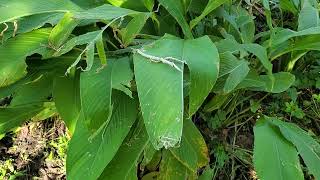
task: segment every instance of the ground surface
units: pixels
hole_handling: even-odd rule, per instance
[[[0,141],[0,178],[9,179],[21,179],[25,180],[32,179],[42,179],[46,180],[53,179],[65,179],[65,157],[67,141],[66,130],[62,121],[52,119],[44,121],[27,123],[25,125],[18,129],[16,134],[14,133],[10,134]]]

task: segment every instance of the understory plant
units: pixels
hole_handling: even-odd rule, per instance
[[[57,0],[0,0],[0,97],[1,101],[0,116],[0,135],[11,131],[29,119],[40,120],[59,114],[64,121],[72,138],[68,146],[67,163],[67,179],[109,179],[194,179],[208,177],[204,175],[210,164],[208,146],[194,120],[202,114],[217,114],[236,94],[240,95],[249,92],[271,94],[281,93],[288,90],[297,81],[293,72],[297,64],[311,52],[320,50],[319,2],[315,0],[230,0]],[[307,173],[320,180],[320,145],[312,135],[295,124],[287,121],[285,117],[267,116],[262,112],[255,118],[253,163],[259,179],[266,180],[284,179],[296,180],[305,179],[301,163],[307,167]],[[233,110],[225,114],[214,118],[213,128],[219,126],[219,117],[232,114]],[[259,108],[258,102],[250,101],[251,111],[256,112]],[[288,102],[288,113],[295,113]]]

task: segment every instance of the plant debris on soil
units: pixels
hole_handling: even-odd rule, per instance
[[[51,118],[50,120],[35,122],[30,122],[23,125],[23,126],[16,130],[16,133],[12,133],[0,140],[0,178],[7,179],[21,179],[25,180],[32,179],[42,179],[46,180],[55,179],[66,179],[65,157],[68,139],[68,137],[64,123],[60,120],[56,120],[56,118]]]

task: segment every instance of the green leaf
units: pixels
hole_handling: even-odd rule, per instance
[[[96,60],[93,67],[94,68],[89,71],[81,73],[80,78],[80,93],[81,105],[85,123],[91,132],[95,132],[100,128],[102,124],[106,123],[107,120],[111,114],[111,101],[112,83],[111,85],[112,64],[109,64],[107,67],[103,68],[97,72],[97,70],[100,66],[100,62],[99,64]]]
[[[183,32],[186,37],[187,38],[192,39],[193,37],[191,30],[186,20],[185,15],[183,3],[179,0],[159,0],[159,3],[166,8],[169,13],[175,18],[181,27]]]
[[[138,92],[141,109],[146,128],[152,143],[157,150],[163,147],[168,148],[177,144],[180,140],[182,132],[183,110],[183,73],[172,67],[162,63],[153,63],[151,60],[136,53],[133,58],[134,60],[134,66],[135,76]],[[182,49],[182,44],[180,40],[169,41],[163,40],[159,40],[156,47],[148,46],[144,47],[145,53],[155,56],[163,57],[167,55],[172,57],[181,58],[181,55],[177,57],[177,52]],[[178,68],[183,69],[183,64],[176,64]],[[173,46],[167,46],[169,45],[175,45]]]
[[[137,115],[137,109],[136,102],[124,94],[118,91],[113,91],[113,112],[110,120],[105,119],[105,123],[93,134],[88,130],[85,124],[85,120],[83,115],[81,112],[76,128],[75,132],[70,143],[67,158],[67,176],[71,179],[77,179],[96,180],[111,161],[116,154],[136,119]]]
[[[79,21],[78,21],[73,18],[73,14],[69,12],[67,12],[57,25],[52,29],[52,31],[49,36],[49,44],[51,48],[57,49],[67,40],[69,36],[77,25],[78,25]]]
[[[11,107],[16,106],[31,104],[41,104],[49,101],[48,99],[50,96],[52,92],[52,88],[53,82],[52,76],[44,74],[45,75],[42,75],[37,79],[31,82],[26,83],[19,86],[12,95],[13,99],[11,100],[10,105]]]
[[[84,11],[80,11],[74,12],[74,18],[82,20],[111,20],[117,18],[135,14],[140,13],[129,9],[121,8],[107,4],[104,4],[104,5],[94,8]]]
[[[262,75],[259,77],[260,81],[264,82],[266,85],[267,86],[260,88],[255,89],[257,90],[264,91],[274,93],[280,93],[285,91],[291,87],[291,86],[295,81],[295,77],[293,74],[286,72],[281,72],[273,74],[274,78],[274,81],[270,80],[269,76],[265,75]]]
[[[190,116],[200,107],[204,100],[210,92],[218,76],[219,57],[215,46],[208,37],[204,37],[193,40],[182,40],[172,37],[171,38],[165,37],[151,45],[143,47],[140,53],[135,53],[134,57],[135,73],[136,80],[140,102],[147,130],[152,142],[156,149],[158,149],[164,146],[167,148],[172,147],[180,141],[182,130],[183,100],[183,64],[180,62],[184,62],[189,66],[191,77],[190,102]],[[156,59],[164,58],[164,62],[155,63]]]
[[[295,145],[298,151],[308,168],[310,172],[310,173],[314,175],[315,179],[320,179],[320,173],[319,169],[320,159],[320,144],[307,133],[296,125],[292,123],[287,123],[279,120],[275,118],[271,119],[275,125],[279,127],[281,132],[286,139],[291,142]]]
[[[163,153],[162,160],[160,166],[160,174],[157,179],[162,180],[171,180],[194,179],[196,178],[196,174],[194,174],[186,167],[178,161],[177,160],[173,155],[173,154],[168,151],[168,150],[164,150]]]
[[[209,162],[209,156],[208,149],[204,140],[201,134],[197,128],[190,119],[186,119],[184,122],[182,141],[181,142],[180,147],[176,148],[172,148],[168,150],[173,154],[173,155],[176,159],[178,161],[182,164],[189,170],[195,174],[199,168],[206,166]]]
[[[56,77],[54,81],[53,90],[53,98],[57,109],[59,114],[66,124],[66,127],[67,125],[69,131],[73,134],[76,124],[77,121],[79,117],[81,107],[80,100],[80,78],[79,73],[68,74],[70,75],[67,77]]]
[[[12,21],[21,17],[33,15],[37,14],[54,12],[58,12],[77,11],[82,9],[70,1],[68,0],[49,0],[45,1],[41,0],[24,0],[22,4],[20,0],[3,0],[1,1],[0,12],[0,24],[4,23],[5,22]]]
[[[107,1],[111,4],[115,6],[120,7],[136,10],[141,11],[145,11],[146,9],[146,8],[150,11],[152,11],[153,3],[154,3],[153,0],[105,0]]]
[[[310,28],[319,26],[319,10],[313,7],[308,0],[304,0],[302,8],[299,14],[298,25],[298,31],[304,30]]]
[[[142,118],[133,132],[131,136],[127,137],[126,141],[122,144],[114,158],[106,168],[99,178],[99,179],[103,180],[115,179],[138,180],[137,173],[137,167],[139,162],[138,161],[140,157],[140,155],[143,151],[145,147],[148,143],[148,136],[143,123],[143,122]]]
[[[223,90],[224,93],[228,93],[235,89],[239,83],[241,83],[246,77],[249,71],[248,62],[244,60],[239,60],[233,55],[229,52],[225,52],[227,53],[220,54],[221,60],[221,64],[219,76],[220,77],[224,76],[228,74],[228,76],[226,80],[224,85]]]
[[[4,107],[6,108],[0,107],[0,134],[3,134],[18,126],[20,126],[22,123],[36,115],[44,109],[44,107],[40,104],[29,104],[25,105],[12,107]]]
[[[48,37],[51,29],[40,29],[28,33],[19,35],[16,37],[6,41],[4,45],[0,46],[0,87],[7,86],[15,82],[21,78],[26,75],[26,68],[27,66],[25,62],[25,58],[30,55],[36,53],[43,54],[46,50],[46,45],[48,41]]]
[[[220,108],[226,101],[230,96],[229,94],[218,94],[216,95],[205,105],[204,110],[206,112],[211,112]]]
[[[283,137],[278,129],[270,123],[269,119],[261,118],[257,123],[254,129],[254,134],[255,138],[254,143],[254,158],[253,162],[259,179],[264,180],[269,180],[273,179],[282,180],[304,180],[303,173],[300,166],[298,154],[294,146]]]
[[[262,46],[258,44],[253,44],[254,43],[250,44],[243,44],[242,47],[247,51],[253,54],[258,57],[258,58],[262,64],[267,70],[269,74],[272,74],[272,69],[273,65],[272,64],[269,60],[268,58],[266,49]]]
[[[51,24],[52,26],[58,23],[59,21],[63,16],[63,14],[61,13],[46,13],[42,14],[38,14],[20,18],[16,21],[17,27],[16,31],[13,22],[7,22],[8,28],[4,33],[3,37],[1,37],[3,41],[5,41],[10,38],[15,36],[16,35],[32,31],[32,30],[41,28],[43,26],[46,24]],[[0,24],[0,29],[5,29],[1,26]]]
[[[192,29],[206,16],[211,12],[226,2],[228,1],[226,0],[209,0],[209,1],[206,7],[202,12],[202,14],[191,21],[190,24],[191,29]]]
[[[151,16],[151,13],[139,13],[141,14],[133,15],[133,19],[128,23],[126,27],[121,30],[122,40],[124,47],[126,47],[132,42],[135,37],[141,30],[150,16]]]
[[[59,48],[59,50],[53,53],[53,56],[57,57],[62,55],[72,50],[75,46],[80,45],[88,44],[93,39],[97,37],[101,34],[101,33],[100,29],[99,31],[95,31],[89,32],[88,33],[77,36],[69,40]],[[101,35],[100,38],[101,40]]]
[[[103,39],[103,38],[102,34],[101,37],[97,40],[96,45],[97,52],[100,59],[101,65],[105,66],[106,64],[107,66],[107,57],[105,51]]]
[[[132,93],[130,89],[131,87],[131,82],[133,79],[133,70],[132,70],[130,62],[129,57],[125,57],[115,60],[113,67],[112,74],[112,88],[115,89],[122,91],[130,97],[132,97]]]
[[[204,101],[210,92],[214,85],[218,77],[220,60],[218,51],[216,47],[208,37],[204,35],[204,37],[192,40],[185,41],[183,49],[183,58],[186,62],[190,71],[190,81],[191,79],[190,92],[189,115],[190,117],[197,111]]]
[[[154,6],[154,0],[143,0],[145,7],[150,11],[152,11]]]

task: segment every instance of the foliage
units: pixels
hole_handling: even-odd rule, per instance
[[[248,118],[245,122],[256,119],[253,162],[259,179],[304,179],[304,174],[299,159],[300,154],[310,174],[319,180],[320,146],[311,135],[294,124],[285,121],[286,117],[302,119],[310,115],[299,104],[298,93],[304,84],[314,89],[319,88],[319,65],[314,65],[309,72],[299,72],[303,60],[310,59],[312,65],[319,62],[313,53],[320,50],[319,38],[320,32],[318,1],[314,0],[277,1],[257,0],[236,1],[214,0],[109,0],[105,1],[59,0],[43,1],[39,0],[0,0],[0,26],[2,42],[0,46],[0,97],[4,102],[0,109],[0,136],[17,127],[29,118],[38,117],[43,120],[57,112],[64,120],[72,137],[68,147],[67,166],[67,179],[132,179],[156,177],[160,179],[195,179],[215,176],[216,169],[209,166],[211,154],[217,156],[218,168],[222,168],[228,159],[227,152],[233,152],[231,162],[237,156],[245,162],[251,161],[241,149],[228,149],[219,144],[212,153],[209,149],[212,145],[201,135],[202,129],[196,120],[199,116],[214,130],[233,124],[244,118]],[[292,100],[278,103],[266,106],[261,102],[272,93],[274,99],[286,92]],[[319,94],[313,93],[309,104],[314,113],[319,116]],[[295,23],[285,24],[283,16],[289,16]],[[231,177],[235,179],[233,167]],[[264,97],[253,98],[258,94]],[[304,81],[310,81],[307,85]]]

